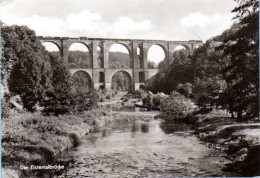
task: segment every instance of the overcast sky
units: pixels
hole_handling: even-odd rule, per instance
[[[120,38],[165,39],[163,40],[185,40],[196,39],[205,40],[220,33],[231,25],[234,14],[230,12],[237,4],[232,0],[2,0],[1,11],[1,20],[8,25],[14,24],[27,25],[36,31],[37,35],[64,36],[79,37],[77,36],[97,37]]]
[[[232,17],[235,15],[230,12],[237,4],[232,0],[1,0],[1,7],[0,16],[2,21],[9,25],[13,24],[26,25],[35,30],[37,35],[42,36],[56,36],[77,37],[81,36],[103,38],[119,38],[142,39],[180,40],[206,40],[220,33],[231,26],[232,22]],[[156,63],[164,59],[164,53],[161,48],[157,46],[151,53],[148,53],[148,60],[152,55]],[[56,49],[50,43],[45,46],[51,50]],[[84,49],[79,46],[74,49]],[[119,45],[114,49],[120,49]],[[123,48],[121,51],[124,52]]]

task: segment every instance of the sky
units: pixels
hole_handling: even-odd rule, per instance
[[[35,33],[40,36],[55,36],[78,37],[83,36],[95,38],[119,38],[142,39],[175,40],[206,40],[214,36],[219,34],[231,26],[234,15],[230,11],[237,5],[233,0],[1,0],[0,15],[1,20],[8,25],[16,24],[21,25],[26,25],[37,32]]]

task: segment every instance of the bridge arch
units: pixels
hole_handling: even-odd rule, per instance
[[[73,85],[75,90],[86,91],[90,91],[94,88],[94,84],[91,76],[86,70],[81,70],[81,69],[79,70],[75,70],[72,74]]]
[[[79,41],[80,42],[74,42],[70,44],[69,43],[68,50],[68,63],[70,68],[91,68],[92,66],[92,64],[90,54],[90,49],[88,45],[84,43]]]
[[[158,68],[159,63],[165,60],[167,56],[167,51],[166,47],[162,44],[153,44],[148,48],[147,57],[147,68]]]
[[[121,69],[117,70],[111,75],[111,89],[120,89],[120,87],[121,87],[122,91],[126,91],[130,93],[132,92],[133,80],[133,78],[131,74],[126,70],[119,70]],[[122,85],[126,85],[128,86],[120,86]],[[123,83],[118,83],[121,82]]]
[[[69,42],[67,43],[68,47],[67,45],[68,49],[72,48],[70,47],[76,44],[79,44],[84,45],[89,51],[90,47],[89,44],[88,44],[83,41],[75,41],[77,40]]]
[[[44,46],[46,50],[50,52],[54,52],[58,51],[59,53],[60,58],[62,55],[62,51],[60,45],[54,41],[48,40],[43,40],[45,41],[41,41],[42,45]]]
[[[112,44],[111,44],[108,49],[108,62],[109,68],[119,68],[117,69],[124,68],[130,68],[132,67],[131,64],[132,63],[131,58],[131,50],[128,45],[127,45],[123,43],[117,42]]]

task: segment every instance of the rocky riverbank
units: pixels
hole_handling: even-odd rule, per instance
[[[230,171],[235,172],[242,176],[253,176],[260,175],[260,123],[258,119],[252,121],[244,122],[238,122],[230,117],[231,116],[224,111],[220,110],[214,110],[206,114],[199,114],[199,112],[194,112],[183,119],[183,121],[193,126],[199,138],[205,142],[207,146],[226,153],[226,158],[230,159],[232,163],[225,165],[224,171]]]

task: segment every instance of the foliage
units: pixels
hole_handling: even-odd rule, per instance
[[[109,52],[109,68],[130,68],[130,59],[129,54],[120,52]]]
[[[193,111],[193,105],[191,100],[186,98],[186,97],[175,91],[173,91],[168,97],[161,102],[161,111],[170,115],[177,119],[179,119],[183,118]]]
[[[113,75],[112,80],[112,89],[120,91],[129,91],[131,87],[131,80],[129,76],[123,72],[122,71],[118,71],[120,72],[117,72]]]
[[[147,68],[153,69],[157,68],[156,65],[157,64],[153,61],[149,61],[148,59],[147,64]]]
[[[143,107],[144,105],[148,110],[152,110],[153,104],[153,94],[152,93],[148,93],[148,95],[146,97],[142,98]]]
[[[15,26],[2,26],[1,40],[3,38],[2,49],[3,47],[2,67],[1,75],[3,79],[2,84],[6,88],[5,95],[4,105],[9,106],[8,98],[14,96],[19,95],[22,101],[22,105],[29,111],[36,111],[37,106],[43,106],[43,113],[49,115],[57,115],[72,112],[81,112],[96,104],[95,94],[88,93],[84,90],[89,88],[80,85],[87,83],[79,79],[76,81],[74,87],[71,79],[71,74],[64,64],[58,53],[48,53],[37,39],[36,40],[35,32],[24,26]]]
[[[79,51],[69,51],[68,60],[68,62],[70,66],[70,68],[90,68],[91,66],[91,58],[89,52]]]
[[[142,98],[146,96],[147,96],[147,92],[143,89],[138,89],[134,91],[134,97],[137,98]]]
[[[153,98],[153,108],[158,109],[160,110],[161,108],[161,104],[164,99],[168,97],[168,95],[166,95],[163,93],[158,93],[154,95]]]
[[[90,92],[92,89],[92,84],[93,86],[91,79],[88,74],[84,71],[77,71],[77,72],[73,74],[72,79],[73,84],[73,88],[75,91],[80,93],[81,92]]]
[[[173,90],[175,90],[177,85],[180,83],[184,83],[191,82],[193,75],[192,71],[190,70],[191,66],[191,61],[188,57],[188,53],[184,50],[179,50],[174,53],[174,60],[170,67],[166,68],[165,62],[161,62],[159,65],[159,72],[154,76],[147,80],[146,85],[147,89],[152,91],[154,93],[160,92],[169,93]]]
[[[176,91],[188,98],[192,95],[192,91],[193,85],[190,83],[184,83],[186,84],[179,83],[176,87]]]
[[[231,112],[232,116],[237,113],[237,119],[249,119],[257,116],[259,112],[259,103],[258,105],[259,94],[258,57],[259,57],[258,48],[259,43],[258,34],[258,16],[259,10],[258,6],[259,2],[256,0],[237,0],[238,6],[233,11],[238,15],[234,18],[237,19],[236,23],[229,29],[225,31],[220,35],[208,40],[201,46],[195,50],[193,54],[189,56],[179,53],[171,65],[168,68],[163,62],[159,64],[159,72],[147,82],[146,87],[150,90],[154,92],[162,91],[168,93],[173,90],[177,90],[186,96],[194,99],[197,104],[202,107],[221,106]],[[189,82],[192,86],[183,86]]]
[[[2,109],[1,110],[1,115],[2,119],[8,118],[9,116],[10,107],[10,103],[8,102],[9,98],[9,96],[8,95],[4,95],[1,99],[1,105]]]
[[[258,50],[259,42],[258,29],[259,5],[259,1],[255,0],[235,0],[238,2],[238,6],[232,11],[236,13],[237,24],[236,28],[232,34],[223,39],[223,43],[220,48],[223,52],[223,56],[228,56],[230,59],[230,63],[221,71],[227,83],[227,89],[220,96],[222,99],[223,105],[227,105],[229,110],[231,113],[236,112],[238,120],[243,120],[258,116],[259,112],[259,68],[258,70],[259,62],[259,55]]]
[[[49,115],[57,115],[67,113],[72,111],[74,105],[72,105],[71,98],[75,99],[72,95],[72,86],[70,74],[68,70],[64,64],[63,65],[62,59],[57,56],[51,55],[50,57],[50,61],[53,74],[52,73],[51,81],[52,87],[48,88],[46,94],[46,96],[43,101],[42,104],[44,107],[43,113]]]
[[[194,95],[195,100],[198,105],[199,106],[205,108],[208,106],[211,107],[214,105],[217,105],[219,101],[219,95],[224,92],[224,91],[226,88],[226,82],[220,77],[204,77],[202,78],[195,78],[194,84],[193,91],[192,95]]]
[[[28,111],[34,111],[36,103],[44,97],[45,93],[45,88],[48,88],[50,84],[49,76],[51,72],[49,70],[48,66],[50,65],[48,60],[44,60],[49,57],[47,53],[44,49],[40,42],[36,40],[35,32],[31,30],[25,26],[15,26],[3,26],[1,30],[1,36],[4,42],[3,48],[2,67],[2,78],[7,81],[8,87],[12,95],[20,95],[24,106]]]
[[[161,106],[161,102],[166,98],[169,97],[163,93],[160,93],[154,94],[150,92],[146,92],[148,93],[144,93],[142,99],[143,106],[147,108],[148,110],[152,110],[152,109],[156,110],[160,110]]]

